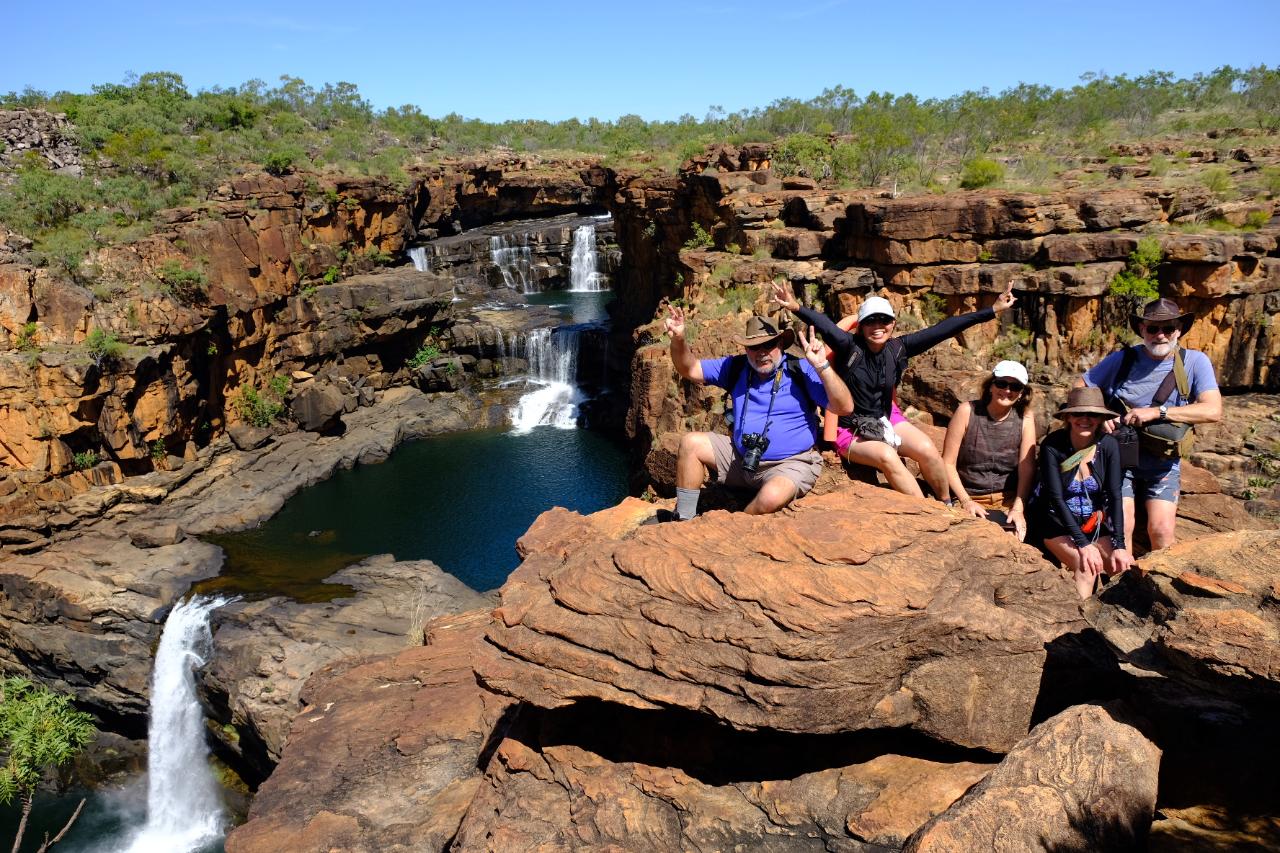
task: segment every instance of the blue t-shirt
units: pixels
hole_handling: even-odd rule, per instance
[[[1150,406],[1156,393],[1164,379],[1173,369],[1174,357],[1158,360],[1149,355],[1144,346],[1136,345],[1137,356],[1123,385],[1116,390],[1116,396],[1133,408]],[[1166,404],[1171,407],[1192,404],[1203,392],[1219,390],[1211,361],[1200,351],[1186,350],[1183,357],[1189,383],[1189,398],[1183,398],[1175,387]],[[1101,388],[1108,393],[1119,371],[1125,350],[1119,350],[1109,355],[1083,375],[1086,386]]]
[[[774,375],[761,376],[747,363],[743,367],[734,389],[728,389],[732,395],[735,418],[733,445],[740,455],[743,451],[740,437],[745,433],[764,433],[766,419],[770,423],[767,434],[769,445],[761,460],[776,461],[813,449],[817,438],[817,408],[826,408],[828,397],[820,377],[806,360],[800,360],[800,368],[807,381],[808,399],[800,388],[794,387],[790,372],[781,368],[781,381],[769,415],[770,399],[773,391]],[[700,360],[704,381],[725,389],[731,358]]]

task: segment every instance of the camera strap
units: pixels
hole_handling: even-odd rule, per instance
[[[768,407],[766,413],[766,422],[760,433],[762,437],[766,436],[771,422],[771,415],[775,400],[780,388],[786,357],[784,353],[783,361],[775,371]],[[748,375],[743,401],[742,411],[739,423],[739,438],[745,433],[747,412],[750,396],[752,370]]]

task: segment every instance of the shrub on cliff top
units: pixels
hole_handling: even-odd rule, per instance
[[[974,189],[992,185],[1004,180],[1004,169],[1002,165],[993,160],[985,158],[976,158],[966,163],[961,173],[960,187],[967,189]]]
[[[175,259],[168,259],[157,269],[156,274],[162,285],[163,289],[181,302],[189,304],[204,301],[207,297],[207,280],[203,271],[197,267],[189,267]]]

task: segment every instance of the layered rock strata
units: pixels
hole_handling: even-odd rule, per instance
[[[544,515],[521,542],[526,558],[506,584],[489,638],[503,654],[478,670],[486,687],[550,709],[589,698],[641,709],[684,708],[713,716],[737,728],[826,734],[876,728],[910,728],[954,744],[1003,752],[1027,733],[1049,641],[1083,626],[1078,607],[1061,575],[1034,551],[986,524],[964,520],[942,508],[858,483],[843,492],[808,499],[786,517],[764,519],[715,512],[686,524],[644,528],[625,541],[599,538],[588,521],[558,510]]]

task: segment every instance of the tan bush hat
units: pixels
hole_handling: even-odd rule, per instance
[[[735,342],[742,346],[748,346],[755,347],[777,339],[779,348],[786,349],[793,344],[795,336],[791,328],[781,327],[774,321],[768,318],[755,315],[750,318],[746,325],[746,332],[744,336],[734,338]]]
[[[1120,416],[1106,407],[1103,393],[1100,388],[1093,387],[1073,388],[1069,393],[1064,404],[1056,413],[1056,417],[1061,418],[1071,414],[1094,414],[1101,415],[1108,419]]]

